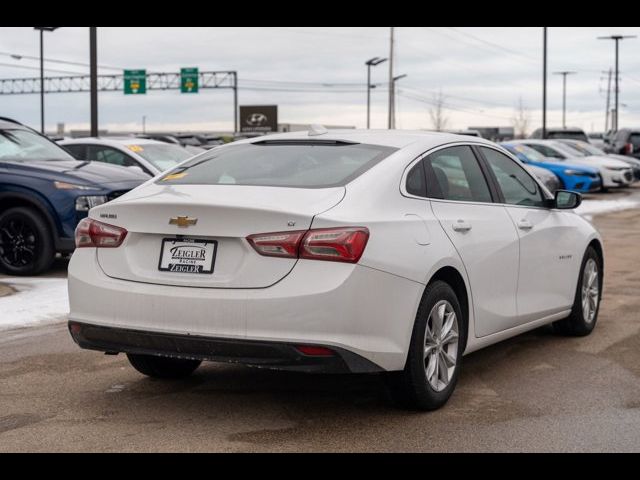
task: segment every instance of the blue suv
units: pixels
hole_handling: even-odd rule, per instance
[[[552,159],[545,157],[538,151],[525,145],[518,143],[502,142],[500,145],[515,156],[524,163],[547,169],[556,175],[561,181],[561,189],[576,191],[585,193],[599,191],[602,187],[602,183],[600,175],[597,168],[584,165],[553,161]]]
[[[49,268],[57,252],[64,254],[70,253],[75,249],[74,234],[77,223],[88,214],[89,209],[118,197],[147,180],[148,176],[133,169],[94,162],[78,161],[58,145],[36,131],[13,120],[0,117],[0,270],[10,275],[36,275]]]

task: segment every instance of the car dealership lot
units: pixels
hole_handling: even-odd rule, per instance
[[[605,289],[599,322],[591,337],[563,339],[545,328],[514,338],[465,357],[457,390],[446,407],[431,413],[411,413],[390,406],[379,377],[312,375],[258,370],[237,366],[205,364],[190,379],[174,382],[154,381],[134,372],[123,355],[113,357],[78,349],[69,336],[64,323],[4,331],[0,339],[0,451],[328,451],[512,451],[640,451],[640,303],[640,257],[637,253],[637,240],[640,236],[640,208],[594,216],[605,242]],[[640,198],[640,187],[593,197],[584,204],[586,215],[600,213],[598,201],[628,207]],[[65,261],[60,261],[46,278],[64,276]],[[0,278],[0,284],[11,284],[15,279]]]

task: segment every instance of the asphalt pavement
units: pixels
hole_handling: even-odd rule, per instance
[[[604,237],[606,257],[604,295],[597,327],[589,338],[567,338],[554,335],[549,328],[542,328],[464,357],[458,388],[445,408],[431,413],[407,412],[394,407],[387,399],[380,376],[314,375],[260,370],[239,366],[204,364],[191,378],[181,381],[162,381],[145,378],[130,367],[124,355],[115,357],[78,349],[69,336],[64,323],[0,332],[0,451],[206,451],[229,452],[264,451],[570,451],[640,451],[640,208],[596,216],[592,220]],[[607,195],[609,199],[640,196],[637,188],[630,192]],[[65,260],[59,260],[51,276],[64,276]]]

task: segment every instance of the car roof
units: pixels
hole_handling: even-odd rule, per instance
[[[82,138],[67,139],[57,142],[61,144],[97,144],[117,146],[118,145],[122,146],[155,144],[164,145],[169,145],[165,142],[162,142],[157,140],[134,137],[84,137]]]
[[[311,141],[341,141],[368,144],[398,148],[403,148],[413,144],[419,144],[428,148],[448,143],[463,142],[482,143],[493,145],[490,141],[481,138],[442,132],[437,132],[422,130],[379,130],[357,129],[345,129],[343,130],[326,130],[326,133],[311,135],[309,131],[304,131],[275,134],[247,139],[234,143],[253,143],[267,141],[295,140],[300,141],[304,140]]]

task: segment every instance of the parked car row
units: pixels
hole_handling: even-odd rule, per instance
[[[610,188],[625,187],[640,179],[640,161],[627,157],[608,154],[587,142],[582,140],[566,139],[549,140],[530,138],[505,142],[500,144],[511,153],[518,157],[523,163],[545,169],[555,175],[558,179],[559,188],[584,192],[605,191]]]

